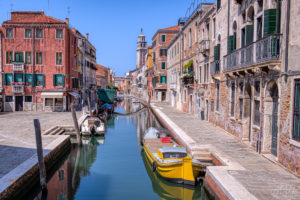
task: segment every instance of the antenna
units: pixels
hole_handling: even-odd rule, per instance
[[[13,12],[13,10],[14,4],[10,4],[11,8],[11,12]]]
[[[67,10],[68,14],[68,17],[70,17],[70,11],[71,13],[69,5],[67,8],[68,12]]]

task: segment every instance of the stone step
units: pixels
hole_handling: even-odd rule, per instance
[[[53,131],[59,127],[55,126],[47,130],[42,134],[44,135],[48,135]]]
[[[60,127],[57,127],[57,128],[53,130],[50,134],[53,135],[55,135],[62,130]]]
[[[55,135],[62,135],[65,131],[66,130],[62,129]]]

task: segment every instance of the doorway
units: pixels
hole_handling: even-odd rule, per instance
[[[162,95],[161,99],[163,103],[164,102],[166,101],[166,92],[163,92],[161,93]]]
[[[23,96],[15,96],[15,111],[23,111]]]
[[[251,131],[252,107],[252,96],[251,87],[250,83],[247,83],[245,87],[244,100],[244,117],[243,134],[243,138],[246,140],[251,141]]]

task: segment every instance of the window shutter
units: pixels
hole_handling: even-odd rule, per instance
[[[65,84],[64,81],[65,83],[64,76],[64,75],[61,75],[62,79],[62,84],[63,88]]]
[[[53,75],[53,85],[55,88],[56,84],[56,75]]]
[[[42,82],[42,86],[45,87],[45,77],[43,73],[41,76],[43,81]]]
[[[247,45],[253,42],[253,32],[254,28],[253,30],[253,25],[247,25],[246,28],[246,45]]]
[[[227,46],[227,50],[228,54],[232,52],[234,49],[234,36],[229,36],[227,42],[228,43]]]
[[[219,10],[221,6],[220,3],[221,5],[221,0],[217,0],[217,10]]]
[[[6,74],[4,72],[2,75],[3,85],[6,86],[7,85],[6,80]]]
[[[218,46],[214,46],[214,60],[216,61],[217,60]]]
[[[277,17],[276,12],[277,14],[276,9],[269,9],[264,11],[264,36],[266,36],[270,34],[275,34],[276,32],[276,19]]]
[[[236,37],[237,39],[236,35],[236,31],[233,36],[233,50],[236,50]]]
[[[36,86],[36,74],[32,74],[32,83],[31,81],[32,86]]]
[[[220,52],[221,48],[220,50],[220,44],[218,44],[217,47],[217,60],[220,60]]]

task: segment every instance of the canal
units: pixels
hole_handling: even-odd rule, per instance
[[[152,112],[145,108],[138,112],[135,112],[144,106],[132,99],[126,99],[115,108],[118,113],[125,113],[134,112],[130,115],[115,115],[107,122],[107,131],[104,137],[83,138],[83,146],[79,148],[76,144],[72,144],[70,151],[52,172],[47,172],[50,176],[47,185],[48,191],[47,195],[43,195],[38,186],[34,186],[23,199],[45,199],[50,200],[55,199],[59,200],[76,199],[140,199],[199,199],[203,200],[208,199],[203,188],[199,185],[195,187],[187,188],[165,181],[153,173],[147,159],[145,158],[141,142],[145,130],[151,126],[156,127],[161,126],[154,116]]]

